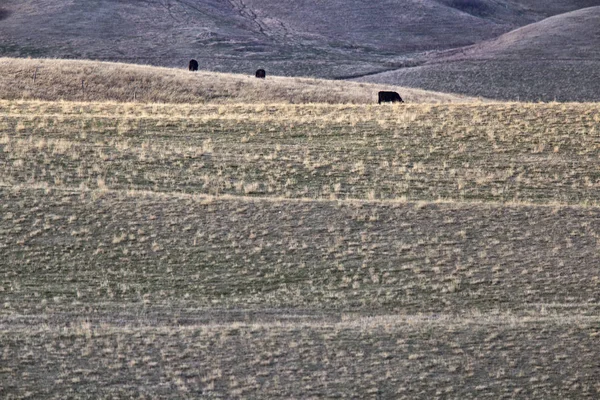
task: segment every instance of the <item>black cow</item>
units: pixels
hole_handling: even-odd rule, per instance
[[[256,72],[255,76],[256,78],[260,78],[264,79],[266,77],[266,73],[264,69],[258,69]]]
[[[199,64],[198,63],[195,59],[193,59],[189,61],[188,67],[189,71],[198,71]]]
[[[402,103],[404,102],[400,96],[397,92],[389,91],[380,91],[378,94],[378,104],[380,104],[383,102],[391,102],[393,103],[398,102]]]

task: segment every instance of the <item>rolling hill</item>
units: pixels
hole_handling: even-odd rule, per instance
[[[394,90],[400,92],[405,100],[412,103],[469,102],[476,100],[465,96],[444,94],[416,89],[374,84],[306,78],[277,77],[269,76],[265,79],[258,79],[248,75],[202,71],[194,72],[179,69],[94,61],[0,58],[0,99],[24,99],[54,101],[85,101],[200,104],[207,103],[345,103],[363,104],[376,103],[378,90]]]
[[[387,72],[359,79],[364,81],[402,85],[463,94],[483,96],[498,99],[534,101],[600,101],[600,7],[592,7],[555,16],[515,30],[490,40],[472,46],[441,53],[433,57],[424,65]]]
[[[226,72],[249,73],[259,67],[265,67],[271,74],[292,76],[343,77],[370,74],[424,62],[424,53],[471,45],[556,14],[591,5],[600,5],[600,0],[541,1],[537,0],[425,0],[368,2],[363,0],[333,1],[299,0],[292,3],[269,0],[171,0],[74,2],[63,0],[6,0],[0,7],[0,55],[89,59],[169,66],[184,66],[192,56],[199,60],[203,69]]]
[[[0,6],[0,128],[0,399],[49,398],[188,398],[567,399],[600,398],[598,347],[600,332],[600,178],[599,166],[600,103],[536,103],[492,101],[389,84],[405,79],[406,83],[504,98],[597,99],[598,8],[594,1],[488,0],[325,1],[299,0],[285,4],[264,0],[5,0]],[[375,105],[378,89],[398,90],[408,103]],[[277,75],[364,76],[383,84],[282,76]],[[199,73],[182,69],[192,55],[202,62]],[[255,79],[252,74],[258,65],[268,68],[267,79]]]
[[[593,7],[551,17],[542,21],[514,30],[499,37],[467,48],[459,55],[455,55],[450,59],[475,59],[480,60],[489,59],[493,60],[498,58],[515,60],[521,58],[544,60],[573,60],[600,59],[600,7]]]

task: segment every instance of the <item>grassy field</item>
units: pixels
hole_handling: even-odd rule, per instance
[[[551,317],[519,318],[502,315],[489,317],[428,319],[415,317],[348,318],[338,321],[316,322],[312,321],[215,323],[130,325],[96,325],[84,322],[67,327],[25,325],[0,332],[3,348],[3,373],[15,378],[4,383],[5,392],[17,397],[74,398],[80,397],[219,398],[478,398],[596,398],[598,391],[598,318]]]
[[[245,74],[220,73],[205,71],[190,72],[186,69],[164,68],[142,65],[76,60],[0,58],[0,67],[3,72],[0,76],[0,99],[16,100],[115,102],[204,104],[251,103],[331,103],[376,104],[379,90],[393,90],[399,92],[405,101],[415,103],[469,102],[476,100],[469,97],[395,86],[305,78],[291,78],[272,75],[268,69],[266,79],[255,79],[253,68]]]
[[[399,398],[593,398],[599,396],[600,265],[600,172],[597,166],[600,142],[600,106],[596,104],[416,104],[399,106],[304,104],[220,104],[184,105],[2,100],[0,112],[0,397],[131,397],[303,398],[330,397]]]
[[[22,102],[0,102],[1,124],[0,142],[3,146],[5,161],[0,167],[2,181],[9,186],[29,184],[88,189],[146,190],[194,194],[260,196],[279,198],[439,201],[528,202],[546,204],[594,205],[600,195],[600,172],[596,167],[600,129],[600,107],[595,104],[544,104],[404,105],[399,107],[370,105],[216,105],[196,106]]]

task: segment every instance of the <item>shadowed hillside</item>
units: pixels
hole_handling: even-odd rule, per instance
[[[89,59],[169,66],[184,66],[191,57],[199,59],[202,69],[230,72],[250,73],[258,67],[265,67],[274,74],[293,76],[343,77],[379,72],[422,62],[422,52],[443,50],[474,44],[552,15],[590,5],[600,5],[600,0],[575,1],[449,0],[398,1],[392,0],[373,2],[363,0],[335,1],[302,0],[291,2],[268,0],[155,0],[137,1],[133,0],[80,2],[61,0],[5,0],[0,11],[0,55]]]
[[[449,59],[454,60],[470,59],[471,60],[496,59],[500,58],[517,60],[523,58],[554,61],[555,60],[600,59],[600,7],[593,7],[548,18],[540,22],[517,29],[494,39],[467,48],[459,54],[454,55]]]
[[[530,101],[600,101],[600,7],[592,7],[549,18],[540,22],[512,31],[497,38],[472,46],[443,53],[422,66],[397,70],[359,79],[364,81],[402,85],[501,99],[516,99]]]

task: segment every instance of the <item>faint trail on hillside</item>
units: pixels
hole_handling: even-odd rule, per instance
[[[160,0],[159,3],[160,6],[166,10],[169,15],[171,19],[178,23],[182,23],[183,21],[179,19],[174,16],[171,10],[171,2],[168,0]]]
[[[257,15],[252,9],[248,8],[246,4],[241,0],[228,0],[231,5],[233,9],[237,11],[239,15],[245,19],[250,20],[257,28],[260,33],[265,36],[270,36],[266,32],[266,28],[259,20]]]
[[[270,38],[279,36],[280,37],[290,37],[290,31],[281,20],[270,17],[268,19],[278,25],[280,29],[275,29],[258,16],[255,11],[248,7],[244,0],[228,0],[234,10],[238,12],[240,16],[252,22],[257,28],[260,33],[265,36]]]
[[[380,74],[390,72],[396,71],[402,69],[407,68],[409,67],[404,67],[402,68],[393,68],[380,70],[378,71],[368,72],[360,74],[348,75],[342,76],[338,76],[331,78],[334,80],[341,80],[356,79]]]

